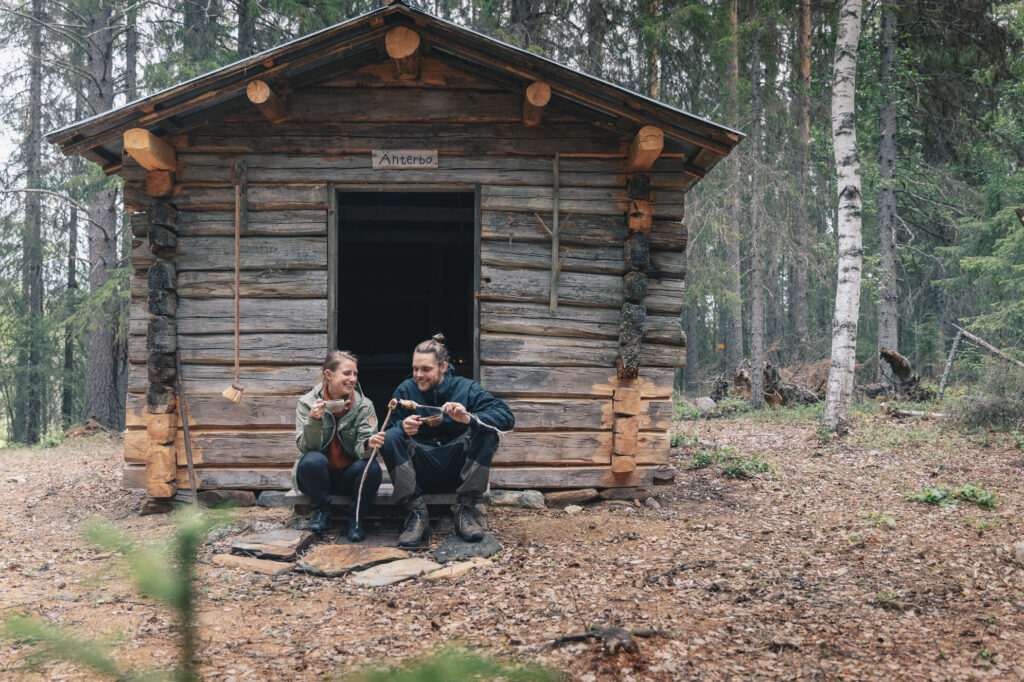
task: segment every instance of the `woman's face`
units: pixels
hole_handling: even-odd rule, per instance
[[[344,359],[332,370],[325,370],[325,378],[327,382],[329,393],[332,399],[348,399],[351,397],[353,390],[358,378],[358,369],[356,363],[348,359]]]

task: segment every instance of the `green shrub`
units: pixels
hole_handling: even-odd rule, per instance
[[[709,418],[719,418],[739,415],[749,411],[750,407],[748,400],[734,397],[728,397],[716,403],[715,407],[708,412],[706,416]]]
[[[677,421],[688,420],[695,420],[701,418],[701,412],[699,408],[693,405],[681,397],[674,396],[672,400],[673,406],[673,420]]]
[[[953,506],[958,503],[949,490],[941,486],[932,487],[930,486],[923,486],[921,490],[916,492],[911,491],[904,494],[907,500],[921,502],[941,506]]]
[[[388,668],[369,668],[335,679],[341,682],[446,682],[456,680],[501,680],[527,682],[555,682],[564,678],[561,673],[549,667],[493,658],[462,647],[450,646],[408,662]]]
[[[953,491],[953,495],[957,498],[976,505],[985,509],[990,509],[995,507],[997,503],[997,495],[993,492],[982,489],[972,484],[968,484],[958,487]]]
[[[962,428],[973,429],[990,429],[1008,431],[1024,429],[1024,370],[1011,366],[1004,362],[992,360],[987,363],[983,376],[977,385],[973,387],[969,395],[955,401],[952,411],[955,423]]]
[[[39,447],[47,449],[57,447],[62,443],[64,436],[63,430],[57,429],[51,429],[42,434],[39,443]]]
[[[688,466],[689,469],[703,469],[723,461],[723,456],[715,451],[703,449],[698,449],[693,455]]]

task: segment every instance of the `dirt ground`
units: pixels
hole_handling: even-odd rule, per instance
[[[574,680],[781,679],[1024,679],[1024,569],[1014,561],[1012,545],[1024,538],[1021,491],[1024,454],[1008,435],[958,435],[935,423],[887,420],[878,415],[859,415],[853,436],[822,445],[812,423],[779,416],[772,419],[739,418],[681,422],[676,430],[770,460],[777,470],[745,480],[727,479],[719,466],[688,470],[694,447],[674,448],[676,484],[653,489],[661,507],[602,501],[573,516],[561,510],[490,509],[490,526],[504,548],[494,565],[450,583],[415,581],[374,589],[356,588],[345,581],[295,574],[273,577],[213,566],[209,556],[227,550],[230,537],[209,543],[200,555],[201,673],[208,680],[320,679],[368,663],[388,663],[421,654],[454,639],[498,655],[548,663]],[[120,490],[120,451],[116,441],[93,435],[49,450],[0,450],[0,610],[27,610],[112,643],[118,660],[141,669],[172,667],[174,635],[166,608],[134,593],[114,558],[90,548],[79,536],[79,523],[88,516],[106,519],[144,540],[167,533],[166,516],[137,516],[143,494]],[[657,631],[654,637],[638,639],[638,653],[607,654],[596,641],[548,647],[556,637],[602,624]],[[988,511],[968,503],[944,507],[909,501],[904,494],[925,485],[953,487],[967,483],[998,493],[998,506]],[[25,647],[0,642],[0,678],[90,679],[68,663],[55,663],[31,673],[24,668]],[[272,528],[290,519],[287,510],[251,508],[239,511],[238,531]],[[28,482],[2,482],[22,474]]]

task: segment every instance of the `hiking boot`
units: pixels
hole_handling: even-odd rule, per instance
[[[348,525],[347,538],[349,542],[357,543],[365,540],[366,536],[362,526],[361,519],[356,520],[356,503],[350,503],[348,510]],[[367,511],[365,506],[360,509],[360,517]]]
[[[313,514],[308,526],[308,530],[313,533],[322,534],[325,532],[330,523],[331,512],[329,506],[312,510]]]
[[[471,504],[458,503],[452,506],[452,511],[455,528],[459,536],[468,541],[473,542],[477,542],[484,538],[484,529],[477,519],[475,514],[475,510]]]
[[[411,508],[398,541],[398,546],[402,548],[418,548],[430,539],[431,533],[428,511],[425,504]]]

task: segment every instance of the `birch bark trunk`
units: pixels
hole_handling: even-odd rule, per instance
[[[861,216],[862,202],[860,170],[856,141],[855,116],[855,94],[857,54],[861,20],[862,0],[844,0],[840,10],[834,64],[832,104],[832,129],[837,178],[838,208],[838,276],[832,336],[832,349],[823,419],[826,427],[845,432],[849,423],[849,409],[853,391],[862,260]]]

